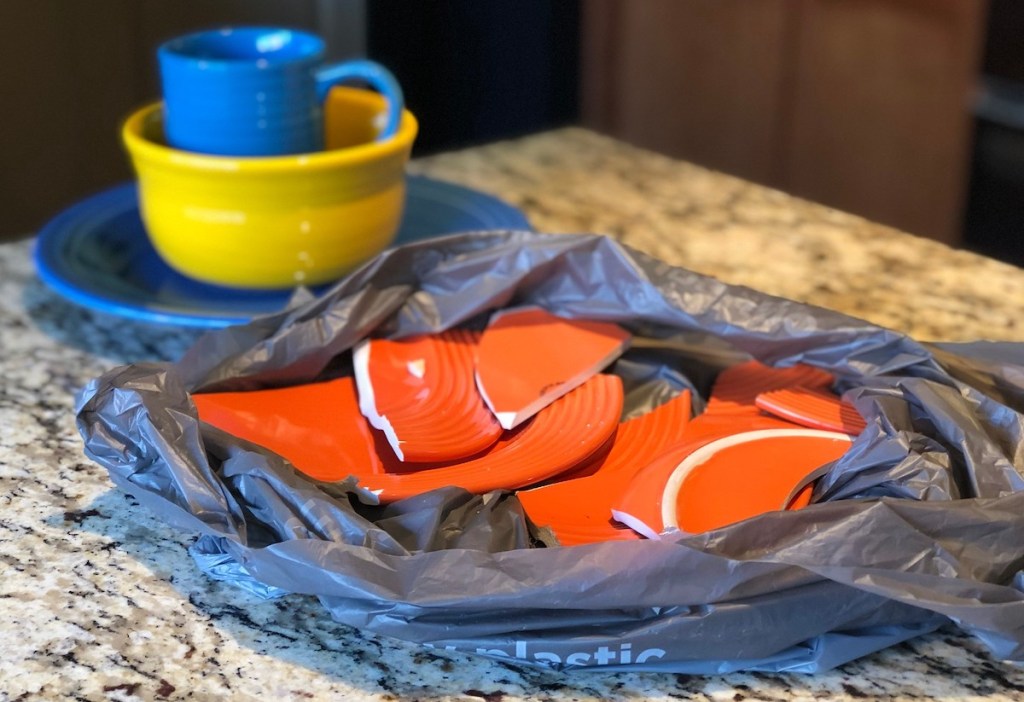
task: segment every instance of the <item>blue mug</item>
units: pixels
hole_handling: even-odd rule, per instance
[[[367,60],[353,60],[322,67],[324,44],[319,37],[305,32],[281,28],[244,27],[205,31],[176,38],[161,45],[157,50],[163,90],[165,138],[173,148],[208,154],[238,156],[270,156],[307,153],[323,150],[323,102],[331,86],[344,81],[363,80],[387,99],[388,113],[377,139],[384,140],[397,133],[403,109],[402,90],[393,75],[381,65]]]

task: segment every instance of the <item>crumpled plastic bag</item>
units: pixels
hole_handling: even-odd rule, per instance
[[[977,637],[999,658],[1024,660],[1024,344],[926,344],[843,314],[767,295],[666,264],[596,235],[542,235],[525,232],[485,232],[444,237],[387,251],[316,299],[299,300],[291,309],[203,336],[178,363],[118,367],[90,383],[79,395],[77,420],[87,455],[107,468],[114,482],[176,527],[199,535],[192,554],[203,571],[267,597],[293,592],[315,595],[334,619],[382,635],[555,669],[651,670],[701,674],[743,670],[821,671],[952,622]],[[303,477],[278,455],[197,421],[191,392],[252,389],[308,382],[350,372],[350,348],[371,332],[397,337],[479,322],[493,309],[522,304],[537,304],[559,315],[618,322],[635,334],[633,347],[613,369],[626,384],[626,416],[644,412],[687,387],[704,397],[720,368],[752,357],[775,366],[803,362],[831,371],[868,426],[816,487],[816,503],[803,510],[770,513],[709,533],[658,541],[612,542],[568,548],[544,547],[512,492],[476,496],[450,487],[388,506],[370,505],[353,481],[324,485]]]

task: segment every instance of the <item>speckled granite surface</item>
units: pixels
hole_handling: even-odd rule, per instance
[[[315,601],[297,595],[267,603],[200,575],[186,551],[192,536],[172,531],[111,485],[104,470],[84,459],[72,415],[73,393],[86,381],[118,363],[179,357],[199,332],[138,324],[85,310],[62,300],[37,281],[29,259],[29,241],[0,247],[0,699],[205,699],[215,697],[278,699],[433,700],[603,699],[796,700],[827,698],[1024,699],[1024,669],[991,660],[978,643],[949,628],[817,676],[745,674],[703,677],[631,674],[547,674],[365,635],[329,620]],[[435,157],[413,164],[413,170],[491,191],[526,209],[538,230],[605,232],[666,260],[740,284],[842,310],[929,340],[997,339],[1023,340],[1024,272],[691,166],[645,153],[580,130],[561,131]]]

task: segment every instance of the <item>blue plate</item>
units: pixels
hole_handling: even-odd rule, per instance
[[[252,317],[281,310],[292,296],[289,290],[245,291],[201,283],[178,273],[165,264],[150,244],[139,215],[135,183],[127,183],[95,195],[68,208],[45,225],[38,235],[34,255],[39,277],[57,293],[82,306],[120,316],[152,323],[211,328],[246,322]],[[468,188],[420,176],[408,176],[406,212],[395,245],[449,233],[493,229],[531,229],[524,213],[492,196]]]

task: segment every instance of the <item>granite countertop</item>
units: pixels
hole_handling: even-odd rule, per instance
[[[1024,669],[990,659],[980,644],[951,627],[818,675],[748,674],[698,677],[664,674],[554,674],[389,640],[333,623],[313,599],[294,595],[267,602],[200,575],[186,551],[194,536],[175,532],[111,485],[105,470],[85,459],[73,419],[73,394],[88,380],[119,363],[176,358],[197,339],[199,331],[137,323],[76,307],[41,285],[30,264],[30,241],[0,245],[0,619],[0,701],[28,699],[173,699],[221,697],[279,699],[335,698],[372,700],[665,699],[778,700],[880,698],[955,698],[1024,699]],[[853,314],[925,340],[1024,339],[1018,320],[1024,305],[1024,271],[905,234],[701,168],[644,152],[583,130],[567,129],[418,160],[410,169],[492,192],[523,208],[537,229],[554,232],[601,232],[665,260],[735,283]]]

